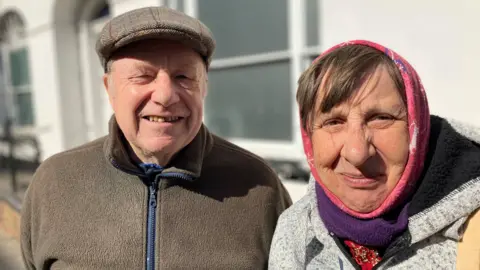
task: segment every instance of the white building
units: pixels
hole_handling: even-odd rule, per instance
[[[422,78],[430,101],[431,112],[480,125],[480,74],[480,34],[480,0],[414,0],[394,1],[372,0],[357,1],[349,0],[82,0],[0,0],[0,32],[1,56],[0,121],[9,114],[16,120],[15,132],[36,134],[41,144],[43,158],[106,134],[107,122],[111,113],[101,79],[102,70],[94,50],[94,42],[102,26],[110,17],[138,7],[150,5],[167,5],[199,18],[212,30],[217,40],[217,48],[209,77],[210,88],[206,103],[205,122],[213,131],[266,158],[295,161],[304,161],[295,101],[296,81],[302,71],[320,51],[339,42],[352,39],[370,39],[388,46],[398,52],[411,62]]]

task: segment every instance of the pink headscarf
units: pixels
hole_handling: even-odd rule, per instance
[[[329,199],[342,210],[352,216],[363,219],[374,218],[383,214],[405,200],[411,190],[414,186],[422,171],[427,148],[430,130],[430,114],[426,95],[420,79],[413,67],[403,58],[393,51],[373,42],[364,40],[354,40],[339,44],[322,53],[319,58],[341,47],[349,45],[365,45],[376,49],[384,53],[392,59],[400,71],[405,85],[407,104],[410,141],[408,162],[399,181],[392,191],[378,208],[369,213],[363,213],[357,212],[349,208],[331,192],[325,186],[318,175],[313,160],[312,144],[307,132],[302,127],[301,130],[304,149],[313,176],[325,192]]]

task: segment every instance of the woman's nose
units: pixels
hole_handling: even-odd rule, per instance
[[[372,143],[365,129],[361,128],[356,128],[349,131],[345,139],[344,145],[341,152],[342,157],[346,159],[350,163],[355,166],[358,167],[362,165],[371,157],[375,155],[375,148]]]

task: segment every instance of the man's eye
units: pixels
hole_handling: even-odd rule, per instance
[[[149,79],[153,77],[153,76],[146,74],[142,74],[140,75],[136,75],[131,77],[131,79]]]
[[[141,75],[132,76],[130,79],[130,81],[132,81],[134,83],[142,84],[151,82],[154,78],[153,76],[146,74],[143,74]]]
[[[175,78],[180,79],[189,79],[186,75],[182,74],[180,74],[175,76],[177,77]]]

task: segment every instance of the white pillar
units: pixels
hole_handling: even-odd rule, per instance
[[[57,62],[55,50],[55,31],[51,28],[45,28],[38,32],[29,34],[29,49],[30,59],[31,81],[33,89],[34,110],[36,126],[35,132],[40,143],[42,154],[42,158],[46,158],[60,151],[64,150],[65,144],[63,133],[62,110],[59,85],[58,82]]]
[[[78,146],[86,142],[87,137],[82,87],[78,45],[77,34],[75,30],[75,26],[71,23],[56,25],[55,34],[55,45],[52,53],[56,55],[56,61],[51,64],[57,66],[57,70],[58,94],[60,98],[62,125],[64,140],[64,147],[67,149]]]

